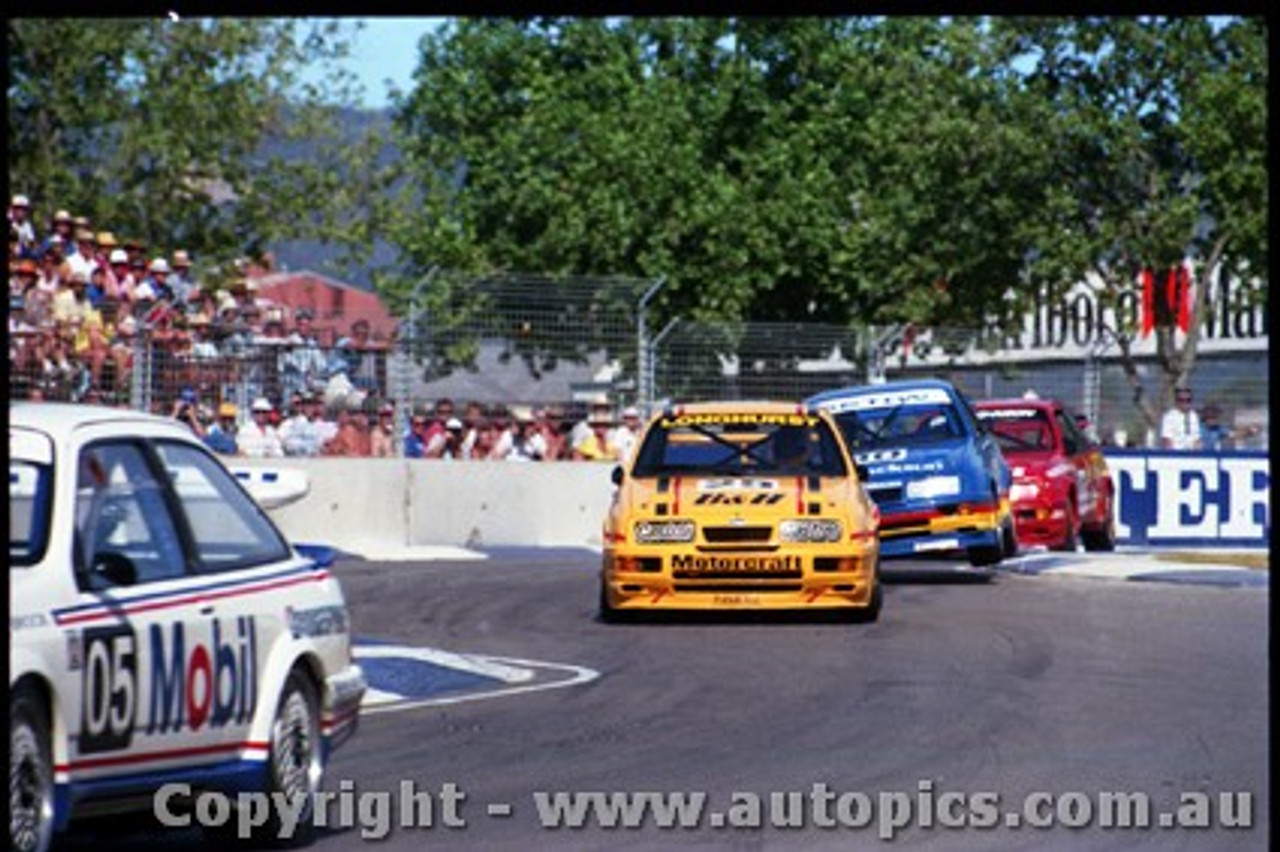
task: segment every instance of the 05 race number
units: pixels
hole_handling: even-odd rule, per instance
[[[135,634],[128,627],[91,628],[84,632],[82,724],[79,741],[81,753],[91,753],[127,748],[131,739],[138,698],[137,656]]]

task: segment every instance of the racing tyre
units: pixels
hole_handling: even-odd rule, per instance
[[[633,619],[632,614],[623,612],[617,609],[609,604],[604,583],[602,580],[600,587],[598,610],[598,617],[601,622],[609,624],[624,623]]]
[[[44,703],[36,692],[28,687],[20,687],[11,698],[10,721],[10,849],[22,852],[45,852],[52,843],[54,808],[52,762],[48,715]]]
[[[1003,529],[1003,557],[1006,559],[1011,558],[1017,555],[1019,548],[1019,544],[1016,533],[1016,526],[1011,516],[1006,522]]]
[[[292,848],[305,845],[311,840],[315,826],[315,794],[319,791],[323,772],[321,751],[319,703],[315,687],[297,668],[286,679],[269,732],[268,785],[263,792],[273,801],[280,795],[291,802],[295,796],[302,796],[303,805],[292,833],[289,837],[282,836],[284,826],[274,805],[265,823],[253,829],[248,837],[240,833],[237,814],[233,813],[227,822],[216,826],[203,826],[204,833],[222,849]]]
[[[1082,530],[1082,537],[1086,551],[1114,551],[1116,543],[1115,523],[1114,515],[1109,514],[1105,523],[1101,528],[1094,530]]]
[[[869,606],[864,609],[854,610],[851,619],[854,623],[873,623],[878,620],[883,604],[883,585],[880,580],[878,566],[877,567],[875,585]]]

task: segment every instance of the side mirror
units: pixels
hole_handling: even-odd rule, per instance
[[[869,476],[869,471],[866,465],[858,463],[854,463],[855,471],[860,482],[864,482],[868,480]]]
[[[137,583],[138,579],[137,567],[132,560],[120,553],[103,551],[94,555],[91,565],[90,575],[100,577],[112,586],[131,586]]]
[[[616,465],[611,472],[611,481],[616,486],[620,486],[624,479],[624,471],[622,465]]]

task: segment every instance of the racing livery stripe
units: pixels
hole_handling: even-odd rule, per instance
[[[267,741],[245,741],[233,743],[183,748],[137,754],[128,754],[75,761],[68,764],[56,764],[54,768],[55,772],[64,773],[71,771],[132,764],[238,751],[269,751],[270,745]]]
[[[316,572],[323,572],[327,574],[326,570],[313,561],[303,566],[287,569],[260,577],[224,580],[194,587],[189,586],[176,590],[139,595],[112,602],[118,605],[168,597],[180,594],[187,594],[234,587],[285,577]],[[103,603],[87,603],[53,610],[55,615],[67,614],[102,607]]]
[[[804,510],[804,477],[797,476],[795,479],[796,492],[796,513],[803,516]]]
[[[63,612],[54,612],[55,622],[60,626],[77,624],[100,619],[118,617],[220,599],[242,596],[312,582],[323,582],[329,578],[329,572],[317,573],[278,580],[271,582],[247,582],[237,587],[207,594],[178,592],[183,597],[170,597],[139,605],[132,605],[132,601],[116,602],[89,605],[98,611],[80,612],[68,615]]]
[[[676,476],[673,486],[673,505],[672,510],[673,514],[678,515],[680,511],[680,494],[682,482],[682,477]]]

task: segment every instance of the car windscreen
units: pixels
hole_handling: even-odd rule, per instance
[[[1047,413],[1041,408],[1016,408],[978,409],[975,414],[991,431],[1003,453],[1012,453],[1049,451],[1053,446],[1053,436]]]
[[[631,475],[639,477],[708,474],[845,476],[848,471],[835,434],[825,421],[812,414],[686,414],[660,418],[648,432],[637,454]]]
[[[957,406],[949,399],[944,400],[912,401],[903,399],[880,406],[850,408],[834,414],[848,444],[854,452],[885,446],[903,446],[918,445],[959,438],[967,434],[962,416]]]
[[[9,465],[10,473],[10,567],[23,567],[32,565],[39,561],[47,548],[51,507],[51,492],[52,470],[50,466],[11,458]]]

